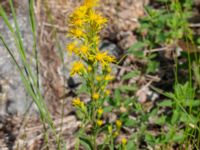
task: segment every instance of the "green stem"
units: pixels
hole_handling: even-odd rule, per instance
[[[93,137],[93,146],[94,150],[97,150],[97,146],[96,139],[97,137],[96,132]]]

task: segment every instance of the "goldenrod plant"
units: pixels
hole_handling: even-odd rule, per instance
[[[99,33],[106,24],[107,23],[107,19],[103,17],[103,15],[95,9],[98,4],[98,0],[85,0],[82,5],[75,9],[73,13],[70,16],[69,21],[70,27],[68,35],[73,41],[67,45],[67,50],[69,54],[73,54],[78,56],[78,60],[73,63],[70,75],[73,76],[77,75],[81,77],[86,87],[86,91],[90,98],[90,102],[86,103],[78,97],[71,102],[76,109],[82,124],[81,125],[80,130],[78,136],[77,144],[76,148],[79,149],[79,143],[84,146],[96,150],[102,148],[104,148],[106,144],[113,143],[109,147],[112,149],[114,149],[113,139],[118,135],[122,124],[120,120],[116,121],[116,125],[109,125],[106,129],[107,134],[102,136],[104,142],[100,143],[97,142],[97,139],[104,130],[107,125],[105,121],[102,118],[104,111],[104,103],[110,92],[107,86],[109,82],[114,78],[112,75],[111,63],[116,62],[116,59],[106,51],[100,51],[99,48],[100,38]],[[125,139],[122,139],[123,147],[125,147],[126,141]]]

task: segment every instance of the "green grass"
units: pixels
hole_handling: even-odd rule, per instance
[[[3,36],[0,33],[0,39],[2,43],[11,57],[18,70],[23,83],[26,90],[29,95],[33,100],[37,107],[39,112],[41,121],[43,125],[44,131],[44,135],[46,144],[48,145],[49,139],[49,134],[51,133],[55,135],[55,140],[58,145],[57,149],[61,149],[60,144],[60,139],[57,134],[55,130],[55,127],[50,113],[46,105],[43,97],[42,94],[39,81],[39,62],[37,45],[36,28],[36,23],[35,19],[33,5],[34,7],[34,2],[33,0],[29,0],[29,12],[30,24],[32,32],[33,38],[33,43],[32,47],[30,47],[33,52],[34,50],[34,57],[36,64],[35,63],[36,68],[33,68],[31,62],[29,62],[29,58],[27,58],[27,51],[24,46],[17,20],[15,9],[13,5],[13,1],[9,0],[10,8],[11,6],[12,16],[14,20],[14,28],[11,24],[6,13],[2,7],[1,5],[0,8],[0,15],[2,18],[4,22],[12,34],[12,36],[14,39],[15,45],[17,49],[16,49],[19,54],[20,58],[19,62],[14,55],[12,50],[9,47],[9,46]],[[49,130],[50,127],[50,132]]]

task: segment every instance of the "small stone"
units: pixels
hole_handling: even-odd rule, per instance
[[[107,40],[106,40],[102,41],[102,43],[100,45],[100,50],[104,51],[108,51],[111,55],[113,55],[117,58],[119,58],[121,56],[122,52],[122,50],[115,44]]]
[[[16,102],[15,102],[12,100],[7,100],[6,105],[6,110],[7,114],[11,115],[14,116],[12,115],[17,115],[18,109],[17,111],[18,108],[16,106]]]
[[[135,37],[131,31],[125,32],[124,33],[123,31],[119,33],[118,38],[122,40],[119,41],[119,45],[121,49],[126,49],[130,48],[133,44],[134,43],[137,41],[136,36]]]

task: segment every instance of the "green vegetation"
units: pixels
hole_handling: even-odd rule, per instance
[[[198,38],[196,38],[192,29],[190,28],[188,20],[192,17],[192,10],[193,2],[189,0],[182,1],[174,0],[176,1],[160,0],[156,0],[159,7],[158,9],[148,6],[146,8],[146,16],[140,19],[141,26],[137,31],[139,38],[138,42],[129,49],[129,54],[141,59],[145,59],[147,61],[145,74],[149,73],[154,74],[159,71],[160,65],[157,58],[161,51],[162,52],[171,51],[171,58],[174,62],[174,67],[170,69],[174,72],[174,78],[173,89],[167,89],[170,91],[164,91],[153,86],[151,88],[155,91],[163,96],[164,98],[156,103],[154,107],[151,111],[137,115],[144,119],[134,127],[142,127],[138,131],[132,135],[132,140],[137,142],[132,146],[136,146],[138,150],[141,144],[136,139],[138,138],[154,149],[169,149],[175,145],[181,149],[198,149],[200,145],[199,144],[200,139],[199,138],[199,116],[198,112],[200,111],[199,90],[198,80],[199,72],[197,68],[199,68],[199,61],[198,50],[195,45],[198,45]],[[159,126],[160,130],[156,136],[152,136],[152,132],[148,131],[148,120],[153,119],[155,125]],[[179,48],[183,46],[179,43],[184,40],[184,48],[180,55],[178,53]],[[138,104],[140,109],[136,108],[130,109],[136,112],[139,110],[144,111],[141,104]],[[186,76],[179,75],[182,69],[186,72]],[[180,64],[182,58],[188,60]],[[145,54],[143,49],[147,49]],[[173,45],[172,49],[169,48]],[[138,118],[135,120],[139,121]],[[161,110],[165,111],[160,112]]]

